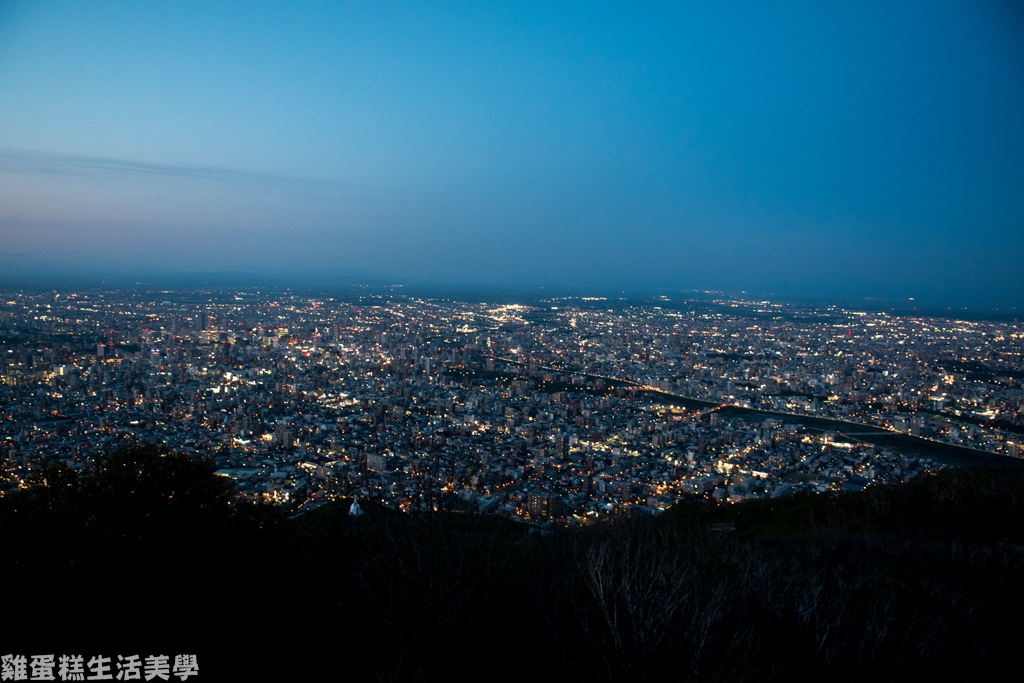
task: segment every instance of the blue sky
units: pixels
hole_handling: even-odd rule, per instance
[[[129,264],[164,270],[323,271],[373,272],[395,280],[522,286],[713,288],[793,295],[915,297],[957,303],[1024,305],[1024,12],[1013,2],[689,3],[204,3],[0,2],[0,269],[117,269]]]

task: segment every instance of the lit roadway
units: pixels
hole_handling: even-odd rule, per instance
[[[887,434],[895,434],[910,440],[918,440],[941,445],[962,451],[968,460],[976,460],[980,455],[991,461],[1002,461],[1008,463],[1009,456],[924,437],[915,436],[883,427],[854,422],[831,417],[822,417],[744,407],[728,403],[716,404],[710,401],[690,397],[665,391],[657,387],[641,384],[632,379],[590,374],[585,372],[538,365],[538,369],[552,372],[565,373],[569,372],[586,377],[608,380],[619,383],[629,384],[631,390],[656,392],[668,396],[705,404],[710,406],[695,416],[698,420],[711,413],[729,407],[768,417],[777,417],[793,421],[805,421],[809,418],[834,423],[838,434],[845,437],[858,436],[875,436]],[[482,356],[517,365],[524,365],[529,361],[524,361],[484,354]],[[875,431],[858,431],[867,428]],[[840,431],[845,426],[848,431]]]

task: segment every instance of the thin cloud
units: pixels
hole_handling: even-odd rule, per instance
[[[165,182],[171,184],[190,184],[213,185],[323,193],[330,194],[379,191],[381,188],[322,180],[217,167],[160,164],[119,159],[45,152],[0,146],[0,174],[43,175],[103,179],[132,179]]]

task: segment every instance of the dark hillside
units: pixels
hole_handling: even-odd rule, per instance
[[[515,680],[538,675],[565,680],[789,680],[817,676],[830,680],[973,679],[995,675],[1014,661],[1021,633],[1017,621],[1024,603],[1024,470],[949,470],[902,485],[836,496],[803,497],[720,506],[683,502],[662,516],[542,534],[502,519],[466,513],[399,514],[364,501],[362,517],[350,518],[347,503],[332,503],[292,520],[273,509],[232,503],[226,481],[213,475],[209,465],[151,447],[113,453],[88,475],[54,467],[40,473],[29,488],[0,498],[0,529],[6,545],[0,564],[9,623],[17,624],[6,650],[17,653],[197,653],[203,680],[279,674],[304,680],[322,676],[352,680]]]

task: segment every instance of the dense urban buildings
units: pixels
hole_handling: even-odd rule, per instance
[[[340,497],[373,500],[402,511],[454,506],[536,523],[584,523],[601,517],[658,513],[686,495],[729,502],[809,491],[824,493],[899,481],[967,459],[981,461],[1020,457],[1024,420],[1024,335],[1017,322],[983,322],[737,299],[713,295],[636,300],[581,297],[535,300],[526,305],[419,298],[393,291],[314,296],[285,291],[6,291],[0,298],[0,451],[3,491],[21,488],[35,470],[52,461],[87,472],[95,456],[133,442],[157,442],[184,453],[210,458],[243,498],[278,502],[299,513]]]

